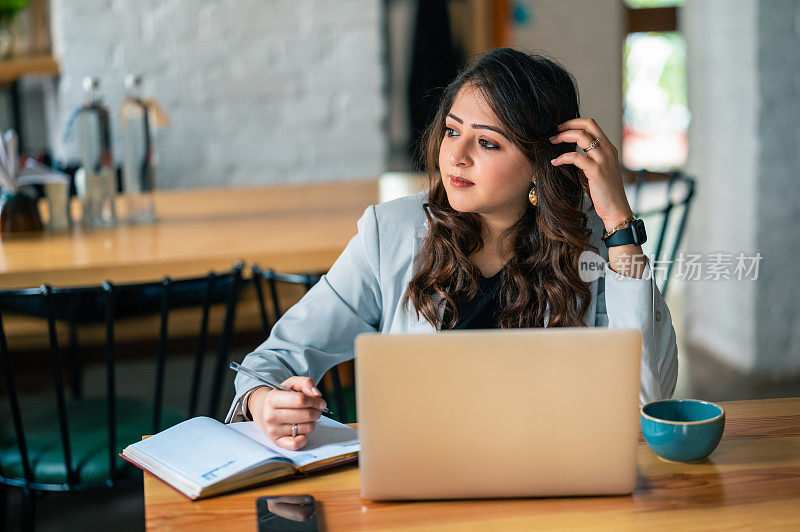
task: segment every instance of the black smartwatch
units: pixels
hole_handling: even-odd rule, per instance
[[[603,241],[608,248],[623,245],[630,244],[641,245],[646,242],[647,237],[643,220],[636,218],[626,227],[616,231]],[[604,237],[606,233],[604,230]]]

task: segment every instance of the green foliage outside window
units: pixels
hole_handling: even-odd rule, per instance
[[[0,21],[8,22],[13,19],[16,15],[27,7],[30,0],[0,0]]]
[[[624,3],[629,7],[633,9],[644,8],[671,7],[682,6],[685,2],[685,0],[624,0]]]
[[[686,66],[686,50],[685,41],[679,33],[671,32],[649,32],[645,33],[631,34],[625,44],[623,50],[624,77],[623,82],[623,94],[626,92],[636,73],[628,67],[629,63],[628,59],[634,39],[645,37],[663,39],[668,42],[672,50],[662,70],[658,85],[669,95],[669,104],[687,105]]]

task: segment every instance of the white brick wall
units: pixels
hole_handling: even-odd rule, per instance
[[[682,10],[682,27],[687,38],[689,102],[693,117],[689,132],[689,174],[697,178],[698,189],[687,227],[687,251],[762,254],[756,281],[691,281],[686,284],[686,330],[689,344],[701,347],[742,372],[776,380],[800,377],[800,283],[797,279],[797,262],[800,245],[800,196],[798,192],[800,118],[800,0],[708,0],[688,3]]]
[[[698,180],[697,191],[687,225],[686,251],[690,253],[715,252],[735,253],[756,251],[755,231],[758,145],[758,32],[756,0],[713,0],[702,2],[689,2],[682,10],[681,26],[687,41],[687,71],[692,119],[689,129],[689,155],[686,172]],[[689,345],[703,348],[741,371],[752,371],[757,364],[755,301],[756,286],[752,281],[687,281],[685,326]],[[735,149],[719,136],[736,136]]]
[[[99,76],[105,100],[112,111],[115,129],[115,157],[120,161],[117,114],[124,93],[123,78],[128,71],[143,74],[145,93],[156,97],[172,118],[173,125],[159,134],[159,187],[170,188],[329,180],[367,177],[383,172],[386,154],[384,78],[382,60],[380,0],[52,0],[53,47],[61,65],[57,112],[52,141],[57,159],[73,159],[77,152],[73,141],[62,142],[63,129],[70,114],[82,100],[81,79],[87,75]]]
[[[757,371],[775,378],[800,377],[800,283],[797,278],[800,243],[800,193],[800,117],[800,4],[800,0],[761,0],[758,13],[759,33],[759,68],[760,110],[758,133],[760,139],[758,164],[757,211],[757,245],[764,257],[756,300],[756,338],[759,351]]]

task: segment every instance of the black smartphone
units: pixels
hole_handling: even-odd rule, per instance
[[[319,527],[317,509],[314,497],[309,495],[284,495],[282,496],[267,496],[258,498],[256,502],[258,532],[319,532]]]

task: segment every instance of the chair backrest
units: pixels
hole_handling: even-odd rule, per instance
[[[47,285],[37,288],[0,291],[0,365],[5,376],[5,383],[15,436],[24,474],[22,479],[9,478],[0,462],[0,479],[3,483],[41,490],[70,490],[79,485],[72,457],[72,439],[67,406],[69,401],[65,390],[61,352],[57,332],[57,322],[69,322],[72,348],[77,349],[74,323],[104,323],[105,386],[104,403],[108,444],[109,478],[101,481],[101,485],[113,485],[117,478],[117,444],[130,442],[117,442],[117,407],[119,398],[117,393],[115,349],[115,321],[124,316],[152,313],[158,317],[159,329],[157,339],[154,381],[154,395],[151,405],[151,424],[147,429],[154,433],[163,429],[165,374],[170,310],[178,307],[195,306],[202,310],[188,398],[187,418],[197,415],[204,358],[206,353],[210,309],[213,303],[225,303],[225,313],[211,379],[211,388],[206,415],[217,418],[241,281],[242,264],[237,264],[231,271],[221,274],[211,273],[203,277],[175,280],[166,278],[159,282],[115,285],[109,281],[100,286],[68,288],[53,288]],[[44,318],[47,324],[49,351],[49,362],[54,390],[60,442],[66,473],[66,482],[50,485],[35,481],[27,440],[23,413],[14,373],[15,362],[9,349],[3,315],[9,312]],[[71,400],[80,399],[81,394],[72,394]]]
[[[270,269],[262,269],[257,265],[253,265],[251,269],[265,337],[269,336],[273,325],[282,315],[283,303],[280,298],[280,284],[302,286],[307,293],[320,279],[322,275],[312,274],[279,273]],[[349,421],[339,370],[335,365],[328,372],[331,379],[336,418],[341,422]],[[268,284],[269,290],[270,303],[273,311],[271,320],[268,315],[267,308],[267,302],[262,284],[264,280]],[[328,402],[329,391],[320,386],[322,392]]]
[[[678,171],[667,173],[650,172],[645,170],[633,171],[623,169],[623,175],[627,178],[626,192],[631,200],[631,206],[636,216],[645,220],[648,224],[648,241],[645,245],[645,253],[653,258],[653,272],[662,295],[666,294],[673,267],[684,232],[695,189],[695,180]]]

